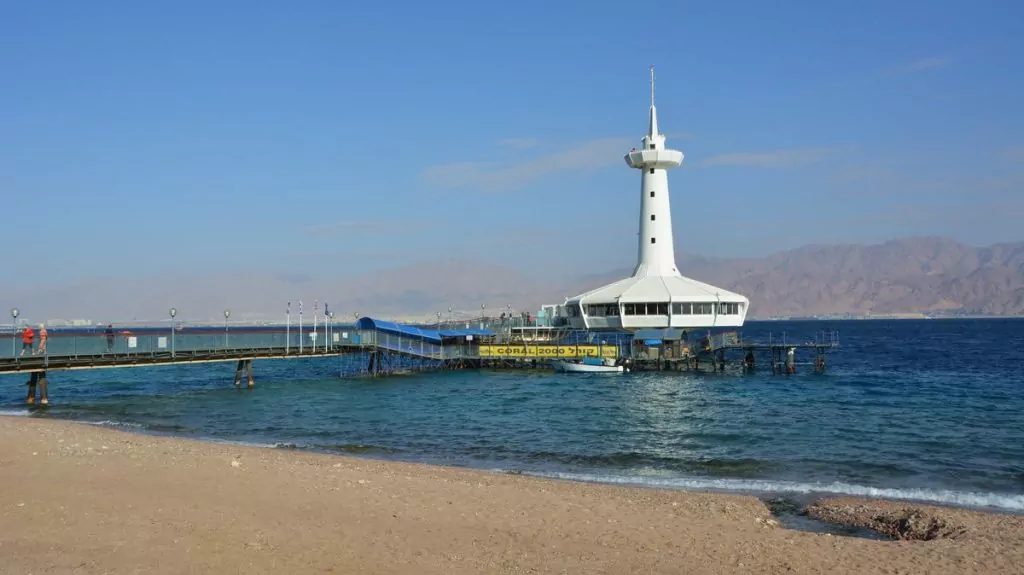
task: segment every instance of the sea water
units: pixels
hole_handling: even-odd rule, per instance
[[[233,388],[234,363],[50,373],[50,408],[25,409],[23,375],[0,377],[0,414],[64,419],[186,437],[527,473],[560,478],[674,488],[772,493],[834,493],[896,498],[1024,511],[1024,320],[933,320],[751,323],[742,330],[745,339],[812,340],[818,330],[839,330],[841,347],[829,357],[828,372],[821,376],[805,365],[794,375],[772,376],[764,357],[754,374],[712,373],[559,374],[533,371],[461,371],[367,379],[341,379],[339,358],[254,362],[257,385],[253,390]]]

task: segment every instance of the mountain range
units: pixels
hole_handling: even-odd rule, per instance
[[[260,271],[187,276],[181,275],[90,279],[71,284],[28,287],[5,286],[3,298],[23,309],[23,317],[35,320],[85,318],[97,321],[157,320],[165,318],[168,307],[176,307],[185,321],[209,321],[223,318],[222,310],[232,309],[232,320],[273,321],[283,319],[286,301],[292,301],[292,314],[297,313],[297,299],[304,299],[305,313],[311,314],[313,298],[327,299],[337,316],[348,318],[355,313],[406,320],[429,320],[441,316],[464,317],[487,313],[494,316],[508,308],[531,311],[546,303],[561,303],[565,298],[630,274],[631,267],[585,277],[556,280],[538,280],[510,267],[459,260],[446,260],[393,268],[343,280]],[[708,258],[692,255],[677,256],[678,269],[685,275],[746,295],[751,301],[751,318],[848,314],[859,315],[914,313],[957,315],[1024,315],[1024,242],[972,247],[941,236],[895,239],[879,244],[810,245],[758,258]]]

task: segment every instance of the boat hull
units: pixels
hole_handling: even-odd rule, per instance
[[[624,372],[624,367],[620,365],[608,366],[610,365],[590,365],[582,363],[575,363],[563,361],[554,361],[553,365],[556,371],[571,373],[601,373],[612,374]]]

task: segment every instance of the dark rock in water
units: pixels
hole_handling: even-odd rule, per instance
[[[806,512],[802,505],[796,501],[782,497],[775,497],[764,501],[765,505],[773,515],[804,515]]]
[[[868,529],[896,540],[909,540],[924,541],[957,537],[967,531],[963,527],[949,523],[944,519],[924,510],[912,507],[889,509],[867,505],[838,505],[825,502],[812,504],[807,509],[807,513],[813,518],[831,523]]]

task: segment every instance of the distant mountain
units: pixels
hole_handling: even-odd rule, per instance
[[[1024,315],[1024,242],[976,248],[942,237],[902,238],[875,245],[811,245],[757,259],[712,259],[682,256],[677,263],[682,274],[746,295],[751,301],[751,314],[756,317],[797,316],[836,314],[870,315],[913,312],[957,314]],[[621,276],[629,270],[620,270],[605,277],[604,281]]]
[[[175,275],[126,279],[102,278],[66,285],[3,289],[5,303],[19,306],[31,320],[88,318],[97,321],[157,320],[166,318],[166,309],[174,305],[186,321],[217,321],[226,307],[232,309],[232,320],[282,320],[286,301],[291,301],[294,320],[298,299],[303,299],[307,316],[311,315],[313,299],[327,300],[338,317],[350,318],[354,312],[406,320],[431,320],[453,306],[453,317],[479,316],[481,304],[495,316],[510,305],[516,310],[535,310],[543,303],[561,303],[565,298],[630,274],[632,267],[569,281],[537,281],[509,267],[454,260],[399,267],[344,280],[329,280],[313,276],[252,272],[195,276]],[[717,259],[685,255],[678,257],[679,270],[685,275],[746,295],[751,299],[751,317],[798,316],[834,314],[864,315],[913,312],[1000,315],[1024,315],[1024,242],[976,248],[941,237],[905,238],[874,245],[811,245],[761,258]]]

